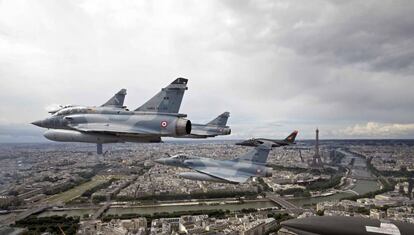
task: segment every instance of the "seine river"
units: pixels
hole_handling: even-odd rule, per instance
[[[218,209],[234,211],[240,210],[246,208],[260,208],[275,207],[276,205],[275,203],[268,201],[254,201],[250,202],[246,202],[237,204],[225,204],[203,205],[190,205],[156,206],[135,207],[122,208],[110,208],[105,214],[123,214],[130,213],[147,214],[151,214],[165,212],[171,213],[172,212],[186,211],[209,210],[218,210]]]
[[[287,200],[289,201],[296,205],[306,207],[312,204],[315,204],[319,202],[326,201],[330,201],[339,200],[343,198],[355,195],[356,194],[345,192],[340,192],[342,193],[337,193],[329,196],[323,197],[317,197],[311,198],[291,199]],[[365,193],[379,189],[379,185],[377,181],[369,180],[357,180],[355,186],[352,190],[360,194],[365,194]]]
[[[371,172],[367,171],[366,161],[364,158],[354,155],[350,153],[338,150],[346,155],[342,160],[341,163],[342,166],[347,166],[351,161],[354,157],[354,168],[352,171],[352,176],[357,177],[367,177],[371,176]],[[337,200],[354,195],[356,194],[345,192],[341,192],[329,196],[323,197],[308,198],[298,199],[289,199],[289,201],[299,206],[304,206],[304,207],[324,201],[332,201]],[[380,187],[379,183],[375,180],[357,180],[352,190],[360,194],[364,194],[369,192],[378,190]]]

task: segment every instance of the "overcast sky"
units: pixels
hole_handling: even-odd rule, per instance
[[[126,105],[133,110],[177,77],[189,78],[189,89],[186,93],[181,108],[193,122],[204,123],[224,111],[231,111],[229,123],[233,130],[229,138],[266,137],[283,137],[296,128],[300,131],[299,139],[313,138],[315,128],[319,126],[321,138],[414,138],[414,1],[365,0],[361,1],[280,1],[270,0],[240,1],[182,1],[178,0],[164,1],[112,1],[0,0],[0,142],[12,142],[43,141],[43,129],[30,125],[32,121],[47,117],[47,108],[57,104],[100,105],[121,88],[127,88]]]

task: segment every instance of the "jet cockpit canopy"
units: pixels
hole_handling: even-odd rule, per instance
[[[84,107],[67,107],[69,108],[64,108],[60,110],[53,115],[58,116],[64,116],[74,114],[83,113],[87,113],[88,111],[92,111],[92,109]]]

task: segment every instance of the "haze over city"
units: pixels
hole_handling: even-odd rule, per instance
[[[300,129],[299,139],[313,139],[315,127],[321,128],[321,138],[414,138],[414,114],[413,43],[413,3],[405,1],[318,1],[312,2],[290,1],[126,1],[0,1],[0,85],[3,91],[0,95],[0,142],[43,142],[42,130],[31,125],[32,121],[47,117],[47,110],[60,104],[100,105],[119,89],[126,88],[128,93],[125,103],[130,109],[135,109],[175,78],[184,77],[190,80],[180,111],[199,123],[207,122],[224,111],[231,111],[229,123],[232,127],[232,135],[221,138],[239,139],[257,136],[283,138],[294,129]]]

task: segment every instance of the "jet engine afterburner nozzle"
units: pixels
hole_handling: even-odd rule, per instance
[[[186,119],[181,118],[177,120],[176,127],[176,132],[177,136],[179,136],[186,135],[191,133],[192,126],[191,121],[190,121]]]
[[[272,175],[272,173],[273,169],[271,168],[266,168],[265,175],[265,177],[271,177]]]

